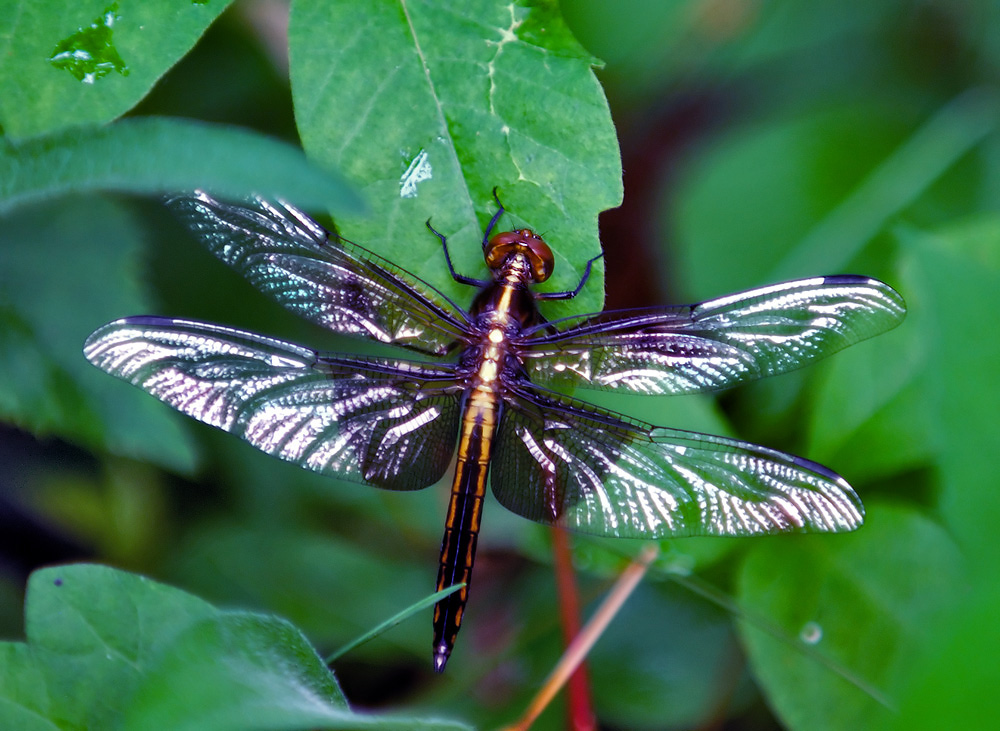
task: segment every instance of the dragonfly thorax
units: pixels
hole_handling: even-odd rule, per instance
[[[485,260],[490,269],[495,272],[502,270],[505,264],[512,256],[521,255],[526,258],[532,282],[544,282],[551,276],[554,266],[554,257],[551,250],[542,238],[529,229],[521,229],[497,234],[491,238],[484,249]]]

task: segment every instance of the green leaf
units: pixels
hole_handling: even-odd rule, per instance
[[[171,643],[132,700],[122,726],[126,729],[168,728],[177,731],[188,729],[297,729],[323,725],[331,728],[352,715],[333,677],[300,632],[283,620],[253,614],[231,612],[194,624]]]
[[[83,565],[45,569],[34,573],[29,581],[25,612],[28,647],[34,658],[50,703],[48,718],[79,727],[113,728],[123,708],[159,654],[188,626],[216,613],[211,606],[192,596],[141,577],[103,567]],[[6,723],[0,723],[4,728],[14,728]]]
[[[25,207],[4,218],[0,227],[0,416],[38,434],[54,434],[71,441],[101,447],[112,445],[121,453],[155,461],[183,472],[193,469],[194,448],[181,429],[180,420],[148,399],[134,398],[134,393],[93,368],[82,356],[82,344],[92,330],[107,321],[123,315],[148,312],[153,309],[140,284],[140,224],[120,204],[97,198],[59,200],[58,205]]]
[[[942,529],[909,508],[870,504],[865,526],[852,535],[774,538],[759,542],[747,556],[740,577],[740,602],[746,611],[772,622],[786,635],[800,640],[789,645],[745,620],[739,625],[753,671],[772,708],[787,726],[794,729],[868,728],[888,719],[889,713],[883,705],[900,687],[925,638],[926,627],[952,605],[963,584],[961,560],[955,545]]]
[[[1000,104],[994,94],[977,89],[963,93],[939,110],[878,165],[786,255],[772,273],[771,279],[783,279],[801,275],[815,266],[820,271],[840,271],[885,226],[886,222],[917,200],[932,184],[998,126]]]
[[[420,718],[395,718],[356,714],[350,710],[332,674],[299,631],[282,619],[240,612],[221,612],[191,595],[135,575],[101,566],[79,565],[45,569],[31,575],[25,609],[27,643],[0,643],[0,727],[46,731],[58,728],[127,729],[276,729],[465,729],[463,724]]]
[[[3,728],[16,729],[23,731],[55,731],[61,727],[50,716],[51,704],[43,673],[30,648],[22,643],[5,642],[0,644],[0,724]]]
[[[814,389],[807,390],[804,395],[808,402],[808,441],[804,452],[820,462],[833,465],[853,482],[891,475],[925,465],[936,444],[939,426],[935,423],[920,382],[927,355],[925,311],[912,309],[898,329],[853,347],[824,363]],[[907,280],[896,283],[904,292],[912,291]]]
[[[370,220],[337,219],[343,233],[407,268],[426,274],[433,284],[465,301],[469,289],[453,282],[441,262],[440,242],[424,228],[427,220],[449,238],[456,269],[472,277],[486,274],[479,247],[484,229],[497,207],[490,193],[495,186],[510,215],[498,224],[502,230],[524,225],[543,233],[557,257],[551,290],[574,289],[588,260],[600,253],[596,214],[619,203],[622,193],[618,148],[605,97],[591,70],[595,62],[572,38],[553,3],[482,0],[457,5],[443,0],[421,0],[403,5],[374,2],[303,0],[293,5],[289,38],[293,94],[301,137],[311,157],[340,169],[363,190],[374,209]],[[603,299],[597,271],[572,311],[599,310]]]
[[[960,161],[978,141],[995,128],[999,117],[997,99],[986,92],[971,92],[957,97],[908,134],[909,118],[898,108],[867,100],[767,119],[753,127],[734,130],[690,171],[678,202],[676,232],[690,292],[697,297],[737,290],[761,282],[848,271],[866,244],[898,215],[926,195],[931,186]]]
[[[596,704],[603,722],[618,728],[691,728],[705,726],[719,701],[714,680],[732,671],[733,657],[739,653],[729,615],[681,587],[668,583],[642,585],[627,602],[595,646],[588,660]]]
[[[994,335],[1000,298],[1000,218],[994,214],[984,214],[935,232],[905,231],[901,234],[905,250],[904,265],[912,284],[912,298],[923,319],[922,335],[927,349],[926,366],[923,371],[921,396],[935,425],[935,463],[939,474],[941,493],[939,499],[940,511],[974,572],[994,583],[1000,575],[1000,552],[996,539],[996,517],[1000,512],[1000,495],[996,488],[996,422],[1000,404],[996,380],[1000,358],[1000,341]]]
[[[147,94],[157,80],[194,45],[203,32],[228,5],[228,0],[205,2],[165,0],[0,0],[0,17],[10,24],[0,36],[0,121],[7,136],[26,137],[77,125],[109,122],[123,114]]]
[[[238,197],[252,193],[286,198],[302,206],[358,212],[361,208],[359,199],[340,177],[311,165],[300,150],[288,144],[247,130],[170,118],[133,118],[105,127],[82,127],[14,143],[7,142],[0,153],[0,209],[69,192],[104,190],[155,193],[206,188],[221,196]]]
[[[1000,697],[996,692],[996,662],[1000,652],[1000,634],[996,630],[997,608],[1000,604],[1000,583],[981,584],[972,592],[964,595],[954,611],[927,628],[929,641],[919,662],[913,667],[912,680],[904,695],[900,714],[886,726],[897,731],[935,731],[945,728],[987,728],[1000,714]]]

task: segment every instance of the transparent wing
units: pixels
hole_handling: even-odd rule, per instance
[[[899,293],[880,281],[860,276],[840,275],[799,280],[756,289],[689,306],[647,309],[572,318],[542,325],[525,333],[519,344],[532,382],[559,389],[574,387],[627,390],[647,394],[681,394],[725,388],[744,381],[793,370],[899,325],[905,314],[905,305]]]
[[[318,355],[315,351],[255,334],[214,325],[159,317],[134,317],[112,322],[92,333],[83,352],[94,365],[137,386],[189,416],[239,436],[262,451],[316,472],[394,490],[418,490],[439,481],[449,466],[458,432],[459,397],[449,385],[454,376],[451,366]]]
[[[744,536],[785,532],[836,532],[853,530],[863,522],[863,508],[859,498],[843,478],[819,464],[789,454],[737,440],[653,426],[572,400],[527,393],[508,402],[491,467],[491,484],[498,501],[512,511],[531,520],[603,536],[645,538],[688,536]]]
[[[301,211],[288,204],[253,198],[243,205],[219,202],[200,190],[190,195],[177,196],[167,204],[199,237],[211,251],[260,289],[294,312],[337,333],[362,336],[432,355],[444,355],[454,350],[464,333],[465,315],[429,285],[371,252],[331,234]]]

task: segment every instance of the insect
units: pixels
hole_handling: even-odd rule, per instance
[[[491,234],[504,210],[500,203],[481,242],[491,277],[482,281],[454,271],[445,237],[437,232],[452,278],[479,290],[466,310],[431,285],[365,249],[330,233],[290,204],[255,198],[232,205],[198,190],[168,203],[214,253],[287,308],[333,331],[405,348],[420,360],[322,353],[280,340],[219,325],[161,317],[129,317],[102,326],[86,340],[85,355],[96,366],[139,387],[189,416],[237,435],[264,452],[327,475],[396,491],[419,490],[441,480],[457,452],[436,587],[466,586],[437,603],[434,612],[433,665],[442,672],[453,648],[467,600],[488,479],[500,504],[529,520],[598,535],[637,538],[702,535],[743,536],[793,531],[848,532],[863,523],[862,501],[842,477],[816,462],[743,441],[650,425],[563,395],[567,386],[661,395],[708,391],[793,369],[896,326],[906,313],[902,297],[883,282],[860,276],[817,277],[768,286],[691,305],[609,312],[545,321],[537,303],[574,297],[585,287],[594,259],[573,291],[537,292],[530,287],[550,278],[553,252],[528,228]]]

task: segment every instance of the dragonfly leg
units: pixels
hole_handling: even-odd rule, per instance
[[[561,292],[548,292],[544,293],[536,292],[535,297],[538,300],[554,300],[571,299],[578,295],[591,275],[592,267],[595,261],[603,257],[603,251],[602,253],[590,259],[587,263],[585,271],[580,281],[575,289]]]
[[[427,228],[436,236],[440,239],[449,271],[453,279],[457,282],[481,288],[490,284],[489,280],[481,280],[460,274],[456,271],[451,260],[446,238],[443,234],[434,229],[429,219],[426,223]]]
[[[485,230],[482,245],[484,252],[488,247],[490,235],[501,216],[505,211],[503,205],[499,199],[497,192],[497,187],[494,187],[492,193],[498,207],[498,209],[491,219]]]

